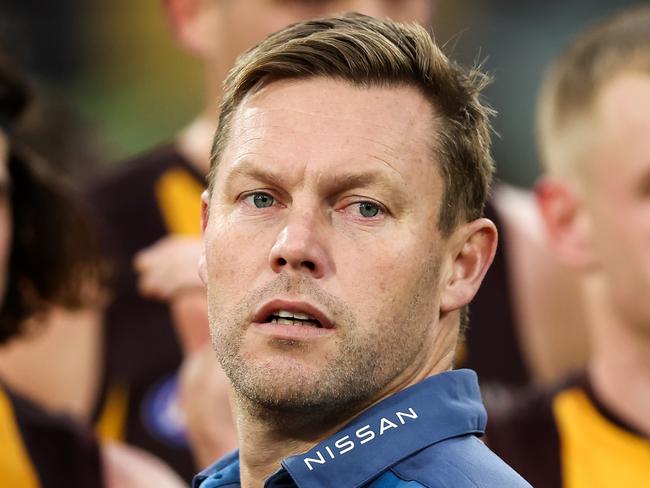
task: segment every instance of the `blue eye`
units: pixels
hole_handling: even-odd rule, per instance
[[[245,200],[248,200],[253,205],[257,208],[268,208],[273,206],[275,202],[275,198],[266,193],[261,192],[257,192],[246,196]]]
[[[358,203],[359,208],[359,212],[363,217],[367,218],[371,218],[375,217],[381,213],[381,208],[376,204],[372,202],[366,201]]]

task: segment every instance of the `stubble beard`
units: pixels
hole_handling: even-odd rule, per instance
[[[214,347],[222,367],[232,383],[240,407],[255,417],[282,418],[299,415],[304,422],[320,421],[362,408],[413,362],[427,342],[423,340],[430,324],[429,317],[423,320],[423,309],[428,312],[438,276],[438,259],[431,259],[422,269],[419,278],[413,281],[412,289],[386,299],[372,327],[360,328],[357,318],[346,303],[324,291],[311,279],[292,280],[283,274],[267,285],[250,293],[234,307],[228,308],[219,302],[218,296],[208,289],[210,325]],[[336,346],[325,362],[327,366],[318,370],[307,371],[303,368],[291,368],[291,362],[271,358],[263,361],[241,355],[243,332],[255,308],[268,299],[286,292],[296,293],[316,304],[332,318],[337,328]],[[292,344],[286,343],[284,347],[305,347],[299,343]]]

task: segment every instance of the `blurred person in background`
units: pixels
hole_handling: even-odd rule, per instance
[[[81,416],[74,406],[54,402],[47,396],[63,397],[54,386],[63,384],[62,379],[74,384],[63,390],[74,398],[80,397],[76,389],[93,390],[93,374],[67,374],[57,363],[68,363],[71,356],[78,370],[94,369],[93,360],[87,351],[88,341],[75,341],[79,336],[72,328],[60,330],[54,335],[68,338],[53,341],[48,329],[61,329],[61,325],[51,320],[52,309],[60,309],[60,316],[70,316],[98,301],[105,284],[106,273],[90,222],[59,181],[25,149],[17,147],[13,140],[13,131],[30,98],[26,83],[5,55],[0,51],[0,486],[25,488],[48,487],[120,487],[143,488],[153,482],[158,486],[178,488],[184,485],[169,468],[147,454],[119,444],[100,445],[89,429],[81,421]],[[84,320],[75,322],[73,327],[89,327],[84,336],[97,335],[98,329]],[[15,367],[18,357],[31,367]],[[42,355],[43,347],[31,345],[45,341],[47,356]]]
[[[543,84],[538,107],[538,138],[545,174],[536,188],[537,199],[554,252],[580,275],[581,299],[574,307],[584,304],[592,351],[585,372],[548,391],[511,395],[489,406],[488,444],[536,487],[650,487],[650,286],[650,100],[650,9],[646,6],[625,11],[582,32],[551,67]]]
[[[83,423],[89,423],[96,400],[97,386],[101,365],[101,322],[106,293],[92,291],[95,285],[91,284],[83,293],[85,300],[77,302],[74,307],[64,307],[65,303],[57,303],[30,315],[29,326],[39,332],[23,339],[11,341],[3,347],[0,356],[0,375],[14,390],[51,410],[65,413]],[[71,169],[69,163],[74,160],[73,153],[84,154],[83,163],[88,170],[92,167],[88,130],[80,130],[81,124],[70,124],[63,103],[47,89],[47,84],[35,80],[35,72],[33,64],[30,73],[29,103],[21,109],[19,122],[11,125],[12,146],[29,148],[29,160],[37,160],[36,155],[46,155],[49,172],[60,174],[63,168]],[[61,79],[67,78],[74,63],[61,63],[64,49],[53,48],[44,53],[36,49],[30,51],[31,43],[14,34],[23,33],[26,40],[31,34],[46,37],[57,29],[49,25],[37,33],[27,28],[26,17],[15,16],[13,12],[20,2],[11,1],[0,5],[0,45],[2,49],[3,65],[9,66],[14,59],[26,65],[37,54],[39,59],[51,63],[48,70],[49,75],[61,74]],[[55,282],[58,270],[66,266],[70,256],[76,253],[82,256],[98,251],[89,249],[86,242],[76,242],[70,238],[68,253],[59,257],[57,246],[44,247],[38,242],[38,260],[25,261],[24,268],[42,283]],[[13,197],[25,203],[18,206],[26,217],[35,220],[28,212],[30,195],[24,193]],[[53,213],[51,220],[39,223],[40,234],[49,234],[56,224],[57,215]],[[32,8],[32,21],[42,21],[41,12],[33,2],[24,2],[21,7]],[[56,39],[68,47],[72,42],[66,31],[66,40]],[[48,268],[55,271],[49,278],[45,277]],[[60,350],[71,349],[69,354],[61,355]],[[34,363],[35,356],[39,358],[37,369]],[[69,53],[77,53],[77,49],[69,49]],[[51,110],[54,105],[60,105],[59,109]],[[11,306],[18,306],[12,298]],[[69,7],[70,1],[61,2]]]
[[[25,331],[29,319],[46,313],[48,306],[55,304],[79,307],[83,302],[83,291],[77,285],[80,273],[97,271],[97,264],[88,245],[88,236],[78,227],[65,231],[57,226],[75,223],[77,216],[71,213],[63,196],[33,170],[12,146],[10,137],[15,122],[27,103],[28,93],[24,83],[4,55],[0,53],[0,356],[4,359],[7,349],[20,340],[17,336],[34,331]],[[18,382],[21,373],[5,366],[0,376],[0,485],[5,486],[102,486],[99,448],[92,436],[70,418],[50,415],[33,403],[14,392],[7,384]],[[32,364],[31,376],[39,378],[38,365]],[[77,242],[83,245],[81,254],[76,253]],[[71,354],[59,349],[59,355]]]

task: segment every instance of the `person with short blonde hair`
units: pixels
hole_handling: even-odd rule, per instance
[[[650,485],[650,422],[647,414],[650,409],[650,250],[650,66],[650,10],[647,6],[625,11],[584,31],[550,68],[539,97],[539,146],[546,173],[535,190],[551,245],[558,256],[575,270],[580,279],[582,304],[587,317],[591,354],[585,371],[548,392],[536,393],[525,399],[516,396],[512,405],[490,406],[489,445],[537,487],[583,487],[606,486],[644,487]]]
[[[596,25],[572,44],[550,67],[543,83],[538,104],[537,130],[541,160],[546,172],[553,175],[575,175],[577,180],[588,181],[581,178],[580,169],[590,170],[592,163],[588,152],[597,142],[599,136],[598,127],[598,105],[603,89],[615,79],[625,74],[650,72],[650,36],[648,32],[648,13],[646,8],[621,15],[607,22]]]

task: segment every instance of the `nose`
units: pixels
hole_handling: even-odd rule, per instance
[[[298,215],[290,215],[284,227],[279,233],[269,255],[270,265],[274,272],[279,273],[284,272],[305,274],[317,279],[324,277],[333,267],[326,247],[326,233],[322,223],[313,212],[304,212]]]

